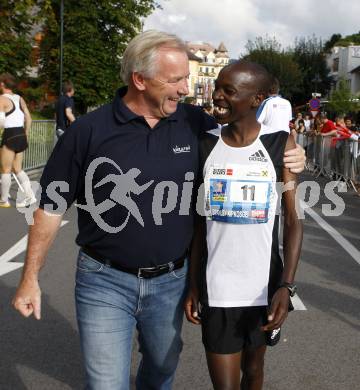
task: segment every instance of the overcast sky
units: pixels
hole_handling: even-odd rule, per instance
[[[153,28],[177,34],[185,40],[194,41],[204,41],[217,46],[222,40],[227,47],[232,58],[237,58],[240,54],[245,53],[245,45],[248,39],[252,40],[256,37],[268,35],[275,38],[285,47],[293,45],[295,37],[315,35],[327,39],[334,33],[345,35],[360,32],[360,0],[300,0],[296,1],[282,0],[158,0],[164,9],[157,10],[145,20],[144,30]]]

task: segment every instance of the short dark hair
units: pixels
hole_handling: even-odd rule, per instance
[[[16,87],[16,81],[14,76],[13,76],[9,73],[4,73],[0,75],[0,82],[4,84],[6,88],[13,89]]]
[[[245,60],[237,60],[228,65],[223,68],[223,70],[230,68],[236,67],[249,72],[256,78],[256,93],[262,93],[266,96],[269,92],[272,77],[265,67],[257,63]]]
[[[280,90],[280,85],[279,81],[276,77],[272,75],[271,78],[271,84],[269,90],[269,94],[273,95],[274,94],[278,94]]]
[[[69,92],[74,89],[73,83],[69,80],[68,80],[64,82],[62,86],[62,92],[65,94]]]

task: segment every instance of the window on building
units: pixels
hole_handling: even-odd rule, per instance
[[[333,64],[332,68],[333,72],[338,72],[339,68],[339,58],[335,58],[333,61]]]

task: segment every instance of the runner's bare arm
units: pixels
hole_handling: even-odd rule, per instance
[[[284,185],[291,185],[292,189],[287,190],[283,193],[284,215],[284,233],[283,237],[284,259],[284,268],[281,282],[293,283],[299,259],[302,241],[303,231],[302,221],[298,218],[297,211],[298,208],[296,195],[297,183],[297,179],[295,174],[291,173],[289,169],[283,168],[283,175]],[[285,288],[281,288],[276,291],[273,297],[271,304],[270,312],[268,317],[269,323],[262,329],[267,330],[271,330],[279,328],[285,320],[288,314],[289,296],[289,291]],[[287,142],[286,149],[293,148],[295,142],[290,134]]]
[[[28,137],[29,133],[31,126],[32,120],[31,115],[25,102],[23,98],[20,98],[20,104],[21,108],[24,113],[25,119],[25,132]]]
[[[62,219],[62,215],[49,214],[40,208],[34,212],[34,224],[30,228],[25,263],[21,279],[18,287],[12,302],[13,305],[23,316],[28,317],[33,314],[37,320],[41,318],[41,292],[38,281],[39,272],[44,264],[46,255],[50,246],[54,240]]]

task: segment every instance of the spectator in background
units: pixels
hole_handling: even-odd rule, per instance
[[[302,119],[301,118],[298,122],[297,130],[296,128],[297,133],[301,134],[305,132],[306,131],[305,124],[304,120]]]
[[[300,113],[299,111],[296,115],[295,124],[295,129],[297,130],[299,125],[299,121],[304,119],[303,118],[301,111]]]
[[[312,123],[313,121],[311,119],[309,114],[307,114],[305,115],[304,124],[305,128],[305,132],[310,132],[312,127]]]
[[[346,118],[345,119],[345,124],[348,129],[353,132],[359,132],[359,128],[354,124],[352,123],[352,119],[348,117]]]
[[[327,118],[327,115],[324,113],[320,115],[321,127],[320,131],[322,136],[336,136],[337,132],[335,123]]]
[[[335,121],[336,124],[337,134],[336,140],[344,140],[350,138],[357,141],[358,137],[355,132],[350,129],[346,126],[346,122],[344,116],[338,116]]]
[[[322,124],[321,115],[319,112],[315,117],[313,123],[313,134],[315,135],[319,135],[321,132]]]
[[[268,98],[263,101],[258,110],[256,116],[259,123],[269,127],[270,128],[279,131],[283,130],[290,133],[289,123],[292,118],[292,108],[290,102],[279,95],[280,86],[279,81],[274,75],[273,78],[272,85],[269,92]]]
[[[25,193],[25,198],[22,202],[17,202],[17,207],[24,207],[33,203],[36,201],[28,176],[22,169],[23,152],[28,148],[28,137],[32,121],[30,113],[23,98],[12,91],[16,85],[14,76],[4,72],[0,77],[0,127],[4,128],[1,144],[1,164],[2,168],[1,181],[1,192],[0,207],[5,208],[11,207],[9,200],[9,195],[11,184],[11,172],[15,174]]]
[[[74,102],[73,98],[74,92],[74,87],[71,81],[67,81],[63,83],[62,92],[64,93],[60,97],[56,105],[56,133],[59,138],[64,133],[71,123],[75,121],[74,108]]]

